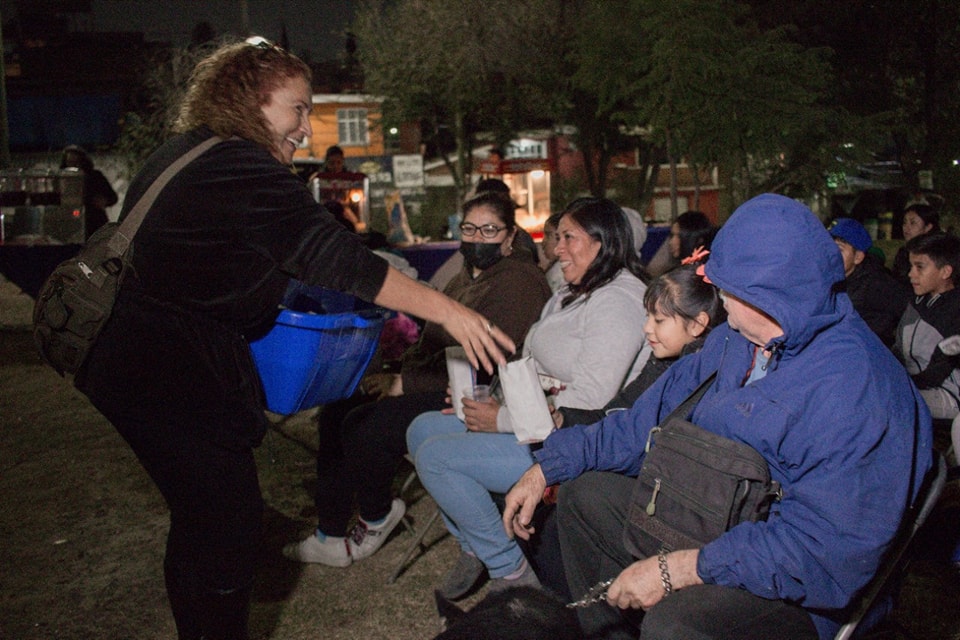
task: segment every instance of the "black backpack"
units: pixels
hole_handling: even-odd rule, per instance
[[[157,196],[171,178],[194,159],[222,139],[214,136],[197,145],[166,168],[131,209],[122,223],[107,223],[91,235],[77,255],[60,263],[46,280],[38,293],[33,312],[33,335],[42,359],[62,375],[75,373],[80,368],[109,318],[123,280],[132,269],[130,260],[132,239]]]

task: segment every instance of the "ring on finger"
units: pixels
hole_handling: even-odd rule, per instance
[[[492,322],[488,321],[487,321],[486,325],[486,329],[488,333],[492,333],[495,327],[494,326]]]

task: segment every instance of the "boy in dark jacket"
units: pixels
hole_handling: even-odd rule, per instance
[[[867,253],[872,245],[872,239],[864,227],[858,222],[850,218],[837,218],[829,228],[830,233],[840,250],[845,274],[845,289],[855,309],[867,324],[888,348],[893,345],[898,322],[909,301],[909,291],[904,285],[896,280],[877,259]]]

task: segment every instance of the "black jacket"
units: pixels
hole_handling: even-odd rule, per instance
[[[846,279],[846,290],[855,309],[875,334],[889,347],[893,345],[896,335],[897,325],[912,295],[910,288],[894,278],[876,259],[868,255]]]
[[[133,263],[138,277],[126,279],[110,320],[74,382],[111,421],[163,421],[235,449],[258,444],[266,429],[261,385],[247,342],[269,327],[290,278],[338,289],[372,301],[385,280],[388,264],[362,246],[361,242],[315,202],[303,182],[258,144],[234,138],[212,147],[178,173],[155,200],[133,242]],[[129,187],[121,219],[164,168],[211,133],[204,129],[174,137],[154,153]]]

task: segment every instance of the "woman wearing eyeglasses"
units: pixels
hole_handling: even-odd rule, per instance
[[[374,554],[405,514],[405,503],[392,495],[393,480],[406,451],[405,432],[410,422],[420,413],[445,408],[447,377],[445,348],[457,344],[442,326],[428,321],[418,342],[404,354],[400,375],[386,376],[365,384],[367,394],[350,400],[350,411],[325,410],[319,418],[320,444],[318,451],[316,503],[319,523],[315,531],[299,542],[286,545],[283,553],[292,560],[343,567]],[[514,214],[515,204],[505,195],[487,191],[465,202],[460,251],[465,261],[462,269],[448,284],[443,292],[463,305],[482,314],[519,345],[551,293],[544,276],[528,254],[511,247],[517,231]],[[348,530],[355,502],[359,508],[359,521]]]
[[[584,408],[605,405],[646,361],[638,356],[644,343],[646,275],[635,252],[632,230],[625,213],[612,201],[600,198],[581,198],[569,204],[558,219],[556,254],[566,283],[546,304],[540,317],[524,338],[523,353],[536,359],[538,372],[558,380],[549,401],[556,407]],[[439,593],[451,601],[469,594],[485,571],[492,579],[491,590],[516,586],[539,586],[539,581],[516,542],[507,537],[491,493],[506,493],[533,462],[531,446],[517,441],[508,411],[494,400],[479,402],[463,399],[465,422],[448,413],[432,412],[416,417],[407,433],[408,449],[413,455],[420,480],[440,507],[446,524],[461,546],[460,557],[439,586]]]

